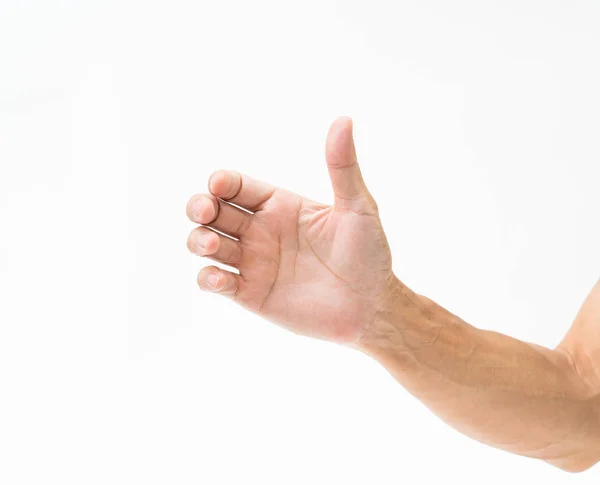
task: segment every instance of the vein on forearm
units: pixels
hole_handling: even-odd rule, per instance
[[[597,408],[590,387],[576,375],[564,354],[492,331],[477,329],[427,298],[400,286],[392,304],[383,309],[363,342],[363,350],[380,361],[401,384],[447,423],[473,438],[510,451],[546,459],[580,453],[580,447],[600,437]]]

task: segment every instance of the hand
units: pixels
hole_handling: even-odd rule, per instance
[[[324,205],[233,171],[217,171],[209,179],[209,194],[192,196],[187,206],[188,218],[202,226],[193,230],[188,239],[188,248],[194,253],[228,265],[238,270],[239,274],[212,266],[203,268],[198,275],[198,283],[201,289],[228,296],[246,308],[296,333],[343,343],[356,343],[372,322],[382,302],[391,294],[394,280],[390,250],[379,218],[376,203],[366,188],[357,162],[350,118],[340,118],[331,125],[326,142],[326,159],[335,197],[334,206]],[[214,230],[224,233],[232,237],[223,236]]]

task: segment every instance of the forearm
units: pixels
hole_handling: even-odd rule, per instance
[[[360,342],[359,348],[382,363],[399,382],[444,421],[470,437],[508,451],[545,460],[564,469],[575,471],[587,468],[600,459],[600,407],[597,395],[577,374],[565,354],[517,340],[495,332],[476,329],[432,301],[413,292],[395,280],[395,289]]]

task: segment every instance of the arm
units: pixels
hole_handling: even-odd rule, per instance
[[[188,218],[200,225],[189,234],[188,247],[192,252],[231,267],[233,271],[214,266],[203,267],[197,278],[200,289],[228,297],[238,304],[295,333],[353,346],[380,361],[401,383],[435,413],[464,434],[499,448],[543,460],[569,471],[583,470],[600,460],[600,291],[598,287],[589,297],[574,326],[560,346],[553,351],[496,333],[474,328],[430,300],[410,290],[394,275],[390,249],[379,217],[378,208],[361,175],[354,146],[351,120],[342,117],[331,126],[326,143],[326,162],[334,193],[334,204],[324,205],[233,171],[216,171],[209,180],[209,193],[194,195],[187,204]]]
[[[554,350],[523,342],[495,332],[476,329],[429,299],[412,291],[396,280],[396,288],[359,344],[359,348],[382,363],[399,382],[443,420],[466,435],[485,443],[515,453],[541,459],[568,471],[581,471],[600,461],[600,361],[597,354],[600,348],[600,284],[591,292],[564,342]]]

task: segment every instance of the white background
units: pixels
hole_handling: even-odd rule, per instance
[[[595,1],[236,1],[63,1],[0,0],[0,482],[4,484],[387,484],[450,481],[463,484],[548,483],[598,484],[599,468],[573,476],[542,463],[492,449],[458,434],[440,421],[398,385],[378,364],[348,349],[291,335],[215,296],[198,292],[194,277],[203,262],[187,252],[185,204],[191,194],[205,191],[207,177],[215,168],[233,168],[326,202],[332,199],[322,153],[328,124],[338,115],[352,115],[364,175],[379,204],[400,279],[475,325],[548,346],[557,345],[599,275],[600,47],[600,5]]]

